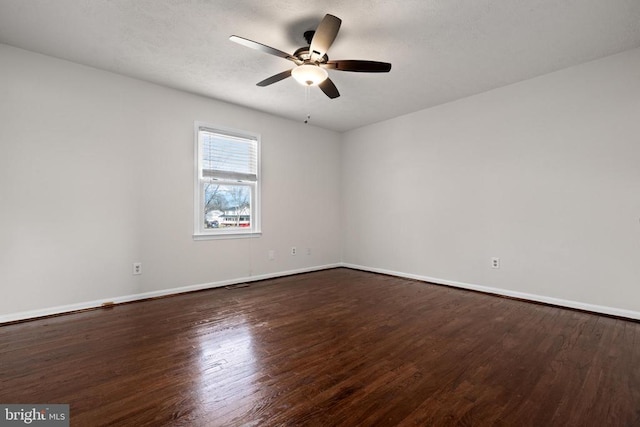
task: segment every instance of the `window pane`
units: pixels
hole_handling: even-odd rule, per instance
[[[251,219],[252,187],[249,185],[222,184],[214,182],[203,182],[204,220],[204,229],[246,229],[251,227]]]

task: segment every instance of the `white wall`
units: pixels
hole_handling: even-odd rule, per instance
[[[0,258],[0,319],[5,321],[62,309],[169,289],[315,268],[339,263],[341,239],[339,225],[340,181],[339,134],[250,110],[6,46],[0,45]],[[262,237],[254,239],[193,241],[193,122],[197,120],[262,134]],[[287,253],[292,246],[313,249],[310,256],[303,250],[294,258]],[[131,270],[133,261],[143,262],[143,275],[133,276]],[[267,250],[276,249],[276,261],[268,261]]]
[[[640,318],[640,50],[634,50],[447,104],[348,132],[343,135],[343,207],[344,229],[343,262],[371,270],[392,272],[452,284]],[[490,268],[490,257],[501,257],[501,269]]]

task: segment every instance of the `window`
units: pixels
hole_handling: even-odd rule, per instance
[[[196,122],[195,126],[196,160],[195,204],[195,227],[194,238],[250,237],[260,233],[259,184],[259,158],[260,144],[259,135],[238,131],[228,130]]]

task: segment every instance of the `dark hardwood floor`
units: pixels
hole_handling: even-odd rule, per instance
[[[347,269],[335,269],[254,283],[249,287],[230,289],[222,288],[0,327],[0,403],[70,403],[71,426],[123,425],[128,426],[271,426],[278,425],[344,426],[399,425],[440,426],[640,426],[640,323],[541,305]]]

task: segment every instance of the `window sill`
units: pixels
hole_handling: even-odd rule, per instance
[[[202,240],[210,240],[231,239],[254,238],[261,237],[262,233],[261,231],[253,231],[251,232],[237,232],[221,233],[211,234],[199,233],[193,234],[193,240],[199,241]]]

